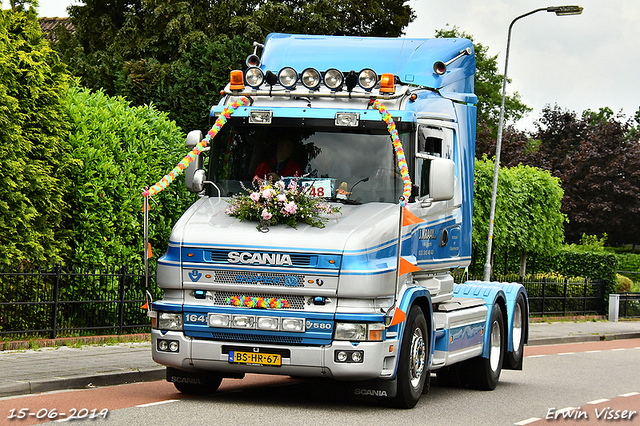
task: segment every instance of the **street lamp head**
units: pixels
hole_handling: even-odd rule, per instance
[[[575,5],[569,5],[567,6],[561,6],[549,7],[545,10],[548,12],[555,12],[557,16],[579,15],[583,12],[583,7]]]

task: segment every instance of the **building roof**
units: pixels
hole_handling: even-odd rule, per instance
[[[71,33],[75,33],[75,28],[71,22],[70,17],[40,17],[39,20],[42,31],[46,39],[54,43],[58,41],[55,30],[58,26],[62,26]]]

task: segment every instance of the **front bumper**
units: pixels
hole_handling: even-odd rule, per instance
[[[353,380],[390,379],[394,377],[398,350],[398,340],[394,339],[381,342],[361,342],[356,345],[345,341],[335,341],[328,345],[320,346],[272,345],[260,343],[253,344],[244,342],[216,341],[187,337],[181,332],[164,332],[153,329],[151,333],[152,339],[152,354],[155,362],[167,366],[189,371],[202,370],[214,371],[232,375],[244,373],[251,373],[315,377],[327,377],[339,380]],[[287,350],[287,356],[282,356],[282,366],[265,366],[229,363],[229,354],[225,352],[225,347],[241,348],[249,353],[259,351],[265,353]],[[363,361],[358,363],[336,361],[335,352],[340,351],[363,351]],[[177,341],[180,349],[175,352],[159,352],[157,344],[158,339]]]

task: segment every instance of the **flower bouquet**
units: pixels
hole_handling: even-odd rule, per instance
[[[334,215],[340,212],[340,208],[332,206],[319,198],[312,197],[309,193],[312,186],[305,187],[299,184],[298,179],[293,177],[287,185],[282,179],[274,182],[257,178],[253,182],[254,189],[250,190],[241,185],[248,195],[236,195],[228,201],[229,205],[226,210],[227,215],[236,217],[242,221],[249,220],[258,222],[257,229],[263,232],[267,232],[270,226],[283,223],[295,228],[299,222],[320,228],[324,227],[328,219],[322,215],[330,214]]]

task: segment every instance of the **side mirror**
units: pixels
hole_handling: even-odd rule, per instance
[[[185,170],[185,184],[188,190],[196,193],[201,192],[204,188],[205,171],[203,169],[203,160],[200,154],[195,157],[194,161],[189,164]],[[202,139],[202,132],[199,130],[194,130],[189,132],[186,139],[186,145],[188,149],[193,149]]]
[[[429,198],[435,201],[444,201],[452,199],[454,195],[455,167],[454,161],[442,158],[436,158],[431,161],[431,168],[429,178]]]

